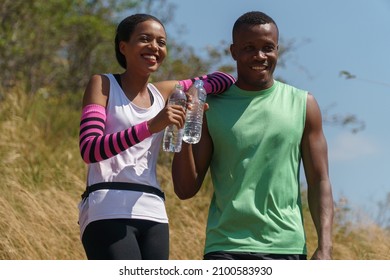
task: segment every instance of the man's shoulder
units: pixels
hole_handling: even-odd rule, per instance
[[[306,90],[291,84],[286,83],[286,82],[275,80],[276,85],[277,83],[277,88],[282,91],[285,92],[290,92],[298,94],[306,94],[309,92]]]

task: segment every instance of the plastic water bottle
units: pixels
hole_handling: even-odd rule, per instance
[[[201,137],[202,126],[203,118],[204,105],[206,100],[207,94],[203,86],[203,81],[199,80],[196,80],[193,86],[189,89],[189,93],[192,98],[191,104],[192,108],[191,110],[187,110],[184,131],[183,141],[190,144],[194,144],[198,143]]]
[[[163,150],[167,152],[181,152],[182,141],[184,129],[180,129],[175,125],[170,125],[165,128],[163,139]],[[170,97],[168,101],[168,105],[180,105],[186,108],[186,101],[187,99],[185,94],[181,85],[176,85],[173,92]]]

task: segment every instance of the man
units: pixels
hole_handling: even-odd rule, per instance
[[[183,145],[182,152],[174,156],[172,173],[175,191],[179,198],[186,199],[195,195],[200,188],[209,166],[214,188],[214,192],[209,211],[207,226],[204,259],[307,259],[306,240],[303,223],[299,179],[300,163],[302,159],[308,186],[308,203],[318,236],[318,246],[311,259],[332,259],[332,249],[333,197],[328,172],[327,144],[323,133],[320,109],[314,97],[309,93],[273,79],[273,75],[278,59],[278,28],[273,19],[261,12],[249,12],[238,18],[233,27],[233,41],[230,50],[237,67],[237,83],[221,95],[208,98],[209,108],[204,122],[201,141],[195,145]]]

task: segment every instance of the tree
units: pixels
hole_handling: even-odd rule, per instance
[[[18,84],[23,86],[28,93],[33,94],[40,88],[61,86],[73,91],[85,85],[85,76],[89,76],[92,69],[96,67],[98,71],[111,63],[105,58],[113,56],[113,52],[105,52],[111,43],[115,25],[115,15],[124,9],[131,9],[138,5],[141,1],[109,0],[97,0],[93,1],[83,0],[74,1],[60,0],[44,1],[4,0],[0,5],[1,26],[0,49],[0,66],[3,70],[0,84],[4,89]],[[106,65],[101,65],[104,60]]]
[[[63,22],[64,13],[56,13],[60,11],[68,10],[69,6],[66,1],[38,1],[4,0],[0,6],[1,27],[0,48],[0,66],[2,70],[1,86],[6,87],[13,86],[18,83],[24,82],[27,92],[33,92],[43,85],[49,83],[56,74],[55,70],[60,62],[55,59],[55,52],[59,49],[59,45],[61,34],[57,28],[60,22]]]

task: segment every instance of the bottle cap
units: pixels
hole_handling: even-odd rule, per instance
[[[202,87],[204,84],[202,80],[197,80],[194,82],[194,86],[197,87]]]

